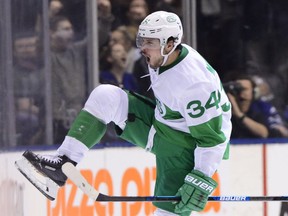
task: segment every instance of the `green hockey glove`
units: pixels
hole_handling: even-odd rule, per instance
[[[181,196],[181,200],[175,207],[175,213],[182,213],[192,211],[197,211],[198,212],[203,210],[207,202],[209,196],[217,186],[218,184],[211,178],[207,176],[201,172],[196,170],[192,170],[192,172],[186,175],[184,182],[185,182],[183,186],[179,189],[176,195],[177,196]]]

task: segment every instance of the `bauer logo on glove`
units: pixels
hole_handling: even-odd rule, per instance
[[[193,170],[188,174],[187,174],[184,180],[185,183],[182,186],[178,191],[176,195],[177,196],[181,196],[181,200],[180,202],[176,204],[174,212],[180,214],[188,213],[192,211],[202,211],[205,207],[209,196],[217,186],[217,182],[216,182],[211,178],[203,173],[197,170]]]
[[[211,193],[212,193],[214,189],[215,188],[211,186],[198,179],[193,177],[193,176],[188,175],[185,177],[185,181],[188,182],[189,182]]]

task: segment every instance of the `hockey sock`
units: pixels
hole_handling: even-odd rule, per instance
[[[83,143],[85,145],[90,149],[91,148],[100,141],[106,131],[107,126],[93,115],[86,111],[82,110],[77,117],[73,123],[68,133],[68,136],[72,137]]]

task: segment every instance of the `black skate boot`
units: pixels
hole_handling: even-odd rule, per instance
[[[48,177],[56,183],[60,187],[64,185],[67,179],[66,175],[62,172],[61,168],[63,164],[67,162],[71,162],[75,167],[77,163],[71,160],[66,156],[65,155],[61,156],[43,155],[44,156],[34,154],[33,152],[29,151],[24,151],[23,155],[39,172]]]
[[[53,156],[49,155],[45,156],[37,155],[30,151],[25,151],[23,154],[23,159],[15,162],[15,165],[22,174],[41,192],[50,200],[54,200],[57,194],[58,188],[64,185],[67,179],[66,175],[63,173],[61,168],[64,163],[69,162],[75,166],[78,164],[71,160],[65,155],[61,156]]]

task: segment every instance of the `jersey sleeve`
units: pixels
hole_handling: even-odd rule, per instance
[[[230,138],[231,122],[230,124],[231,112],[230,104],[224,91],[220,85],[212,84],[208,82],[203,82],[195,85],[191,89],[187,90],[187,95],[182,96],[181,100],[182,114],[185,119],[191,135],[197,140],[197,146],[202,147],[211,147],[223,143]]]
[[[213,175],[221,161],[230,138],[231,130],[231,110],[230,103],[222,87],[221,82],[219,85],[207,82],[200,82],[195,85],[189,90],[190,94],[182,96],[181,101],[182,113],[187,123],[191,136],[196,140],[195,161],[195,169],[199,170],[209,176]]]

